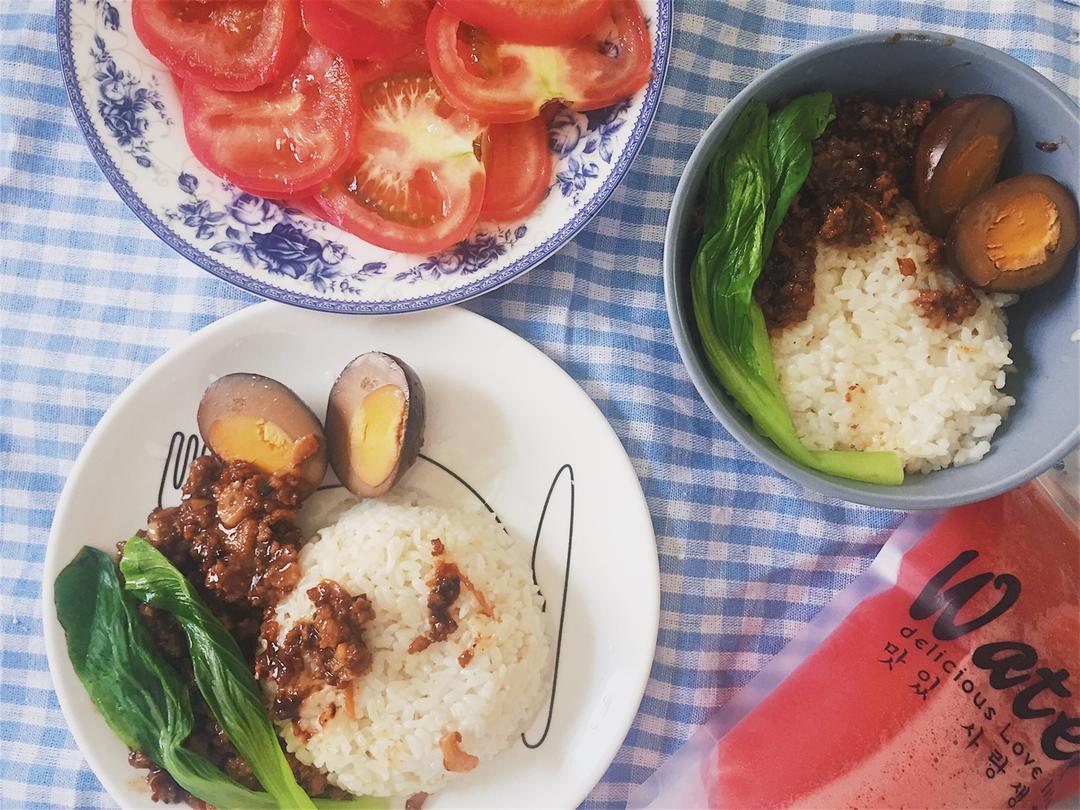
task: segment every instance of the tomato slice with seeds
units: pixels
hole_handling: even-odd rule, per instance
[[[481,28],[493,35],[512,42],[543,45],[569,44],[589,34],[602,20],[610,5],[610,0],[438,0],[447,10],[470,25]]]
[[[302,13],[303,23],[309,34],[336,52],[348,58],[387,61],[403,57],[423,46],[427,19],[434,0],[306,0],[302,0]]]
[[[548,147],[547,126],[542,118],[538,117],[525,122],[490,125],[483,140],[482,157],[486,172],[487,183],[480,215],[481,220],[501,223],[518,221],[529,215],[546,196],[550,187],[552,167],[552,156]]]
[[[286,197],[303,195],[336,172],[348,157],[356,133],[358,113],[353,80],[345,59],[313,41],[292,73],[275,82],[245,93],[224,92],[193,81],[184,82],[183,113],[185,132],[193,154],[211,171],[247,191],[265,196]]]
[[[317,199],[331,222],[376,246],[401,252],[428,253],[441,250],[467,237],[478,219],[485,188],[485,171],[474,144],[483,133],[481,124],[447,104],[424,59],[412,57],[384,66],[373,65],[357,74],[360,120],[353,153],[345,168],[321,187]]]
[[[444,7],[436,6],[428,20],[426,40],[432,71],[451,104],[488,123],[510,123],[534,118],[546,102],[559,99],[578,109],[587,110],[607,106],[640,90],[651,77],[652,48],[648,27],[636,0],[613,0],[603,19],[589,34],[569,46],[537,46],[506,41],[468,25]]]
[[[293,67],[302,52],[296,45],[296,35],[300,27],[299,0],[132,0],[133,26],[142,44],[171,71],[186,79],[192,79],[220,90],[237,91],[251,90],[281,77]]]

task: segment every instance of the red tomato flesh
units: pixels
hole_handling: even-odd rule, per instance
[[[481,28],[495,36],[513,42],[542,45],[570,44],[592,32],[609,10],[610,0],[438,0],[448,11],[472,26]]]
[[[265,196],[284,197],[303,195],[333,174],[349,156],[357,125],[357,107],[353,81],[345,60],[318,43],[311,43],[293,73],[271,84],[243,93],[223,92],[193,81],[184,82],[183,109],[185,132],[193,154],[211,171],[245,190]]]
[[[317,199],[333,223],[372,244],[396,251],[418,253],[436,252],[467,237],[477,221],[484,193],[485,173],[474,144],[483,133],[482,125],[447,104],[423,60],[412,58],[388,65],[371,67],[357,77],[360,119],[354,150],[346,168],[322,186]]]
[[[518,221],[528,216],[546,196],[551,185],[552,157],[548,147],[547,128],[542,118],[538,117],[525,122],[491,125],[485,136],[482,155],[487,177],[487,183],[480,215],[481,220],[501,223]]]
[[[423,46],[427,19],[432,7],[432,0],[302,0],[303,24],[310,35],[346,58],[386,61],[402,57]]]
[[[295,42],[300,23],[299,0],[131,0],[134,28],[142,44],[170,70],[184,78],[194,80],[220,90],[237,91],[251,90],[281,77],[294,66],[300,54]]]
[[[533,46],[502,40],[481,29],[470,27],[444,7],[437,6],[428,19],[426,42],[432,70],[447,99],[458,108],[488,123],[510,123],[534,118],[546,102],[559,99],[580,110],[598,109],[631,95],[647,84],[651,75],[652,48],[647,25],[636,0],[613,0],[607,13],[588,35],[567,46]]]

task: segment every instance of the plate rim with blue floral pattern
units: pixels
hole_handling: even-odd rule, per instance
[[[469,239],[434,256],[405,256],[371,246],[292,205],[262,199],[237,189],[198,165],[184,141],[177,98],[167,71],[146,52],[130,32],[130,6],[109,0],[57,0],[57,38],[63,77],[75,117],[95,161],[123,201],[148,228],[183,257],[221,279],[260,296],[308,309],[353,314],[387,314],[425,310],[473,299],[526,273],[570,241],[604,205],[636,158],[658,107],[670,51],[674,0],[641,0],[653,40],[653,79],[639,94],[610,108],[583,113],[563,108],[551,121],[548,140],[555,159],[552,190],[540,209],[521,223],[481,225]]]

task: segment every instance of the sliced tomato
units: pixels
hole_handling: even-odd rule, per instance
[[[427,19],[434,0],[302,0],[303,23],[310,35],[347,58],[380,61],[392,60],[406,55],[423,46]]]
[[[312,195],[307,195],[303,196],[291,198],[287,202],[288,207],[299,211],[315,219],[323,220],[327,218],[316,197]]]
[[[509,41],[543,45],[569,44],[589,34],[602,20],[610,7],[610,0],[438,0],[446,9],[470,25],[481,28],[493,35]]]
[[[193,153],[208,169],[245,190],[265,196],[286,197],[303,195],[329,177],[347,160],[356,134],[358,111],[353,80],[346,60],[319,43],[311,43],[293,72],[271,84],[243,93],[224,92],[193,81],[184,82],[183,101],[184,130]]]
[[[192,79],[220,90],[239,91],[250,90],[281,77],[294,66],[300,54],[296,44],[296,35],[300,27],[299,0],[131,0],[134,28],[142,44],[169,69],[185,79]]]
[[[637,0],[613,0],[602,21],[589,34],[568,46],[541,46],[520,44],[496,38],[487,32],[469,25],[440,5],[429,16],[426,39],[431,68],[448,101],[473,116],[491,123],[509,123],[534,118],[545,103],[556,98],[584,111],[607,106],[636,92],[650,80],[652,55],[650,34]]]
[[[478,219],[485,186],[485,171],[474,144],[483,135],[483,126],[446,103],[424,60],[413,57],[387,65],[371,66],[357,75],[360,118],[353,154],[345,169],[321,187],[317,200],[331,222],[375,245],[396,251],[418,253],[436,252],[467,237]]]
[[[542,118],[538,117],[525,122],[490,125],[483,141],[482,157],[486,172],[486,185],[480,219],[494,222],[517,222],[529,215],[545,197],[550,187],[552,164],[552,156],[548,147],[547,128]]]

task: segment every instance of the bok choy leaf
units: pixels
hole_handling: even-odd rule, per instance
[[[131,603],[125,597],[112,559],[100,550],[84,547],[55,579],[54,598],[58,618],[64,630],[72,667],[107,723],[127,747],[142,752],[167,771],[185,791],[223,810],[230,808],[260,810],[278,807],[267,794],[251,791],[234,782],[209,761],[181,746],[192,730],[193,718],[188,693],[177,674],[158,652]]]
[[[212,714],[262,785],[282,808],[313,808],[314,804],[296,781],[282,751],[255,680],[234,639],[196,595],[188,581],[178,569],[144,538],[134,536],[125,544],[120,563],[127,593],[159,610],[173,614],[187,638],[196,682]]]
[[[818,93],[800,97],[772,116],[763,102],[752,99],[740,113],[713,160],[706,181],[703,236],[691,270],[691,296],[696,323],[708,361],[723,386],[753,420],[757,429],[794,461],[828,474],[880,484],[900,484],[904,470],[897,454],[887,452],[813,451],[801,443],[777,380],[765,320],[752,292],[778,229],[792,201],[808,175],[812,160],[812,145],[835,115],[830,93]]]
[[[276,810],[282,803],[267,793],[249,790],[235,782],[209,761],[181,745],[192,731],[193,719],[188,690],[174,669],[162,657],[121,585],[112,559],[100,550],[84,547],[55,579],[54,600],[59,622],[64,630],[70,660],[76,674],[107,723],[127,747],[142,752],[168,773],[185,791],[221,810]],[[313,800],[317,810],[372,810],[386,805],[381,799],[355,798],[342,800]]]

